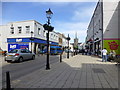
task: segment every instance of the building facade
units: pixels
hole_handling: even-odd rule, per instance
[[[38,22],[34,20],[28,20],[26,21],[21,21],[8,23],[8,24],[4,26],[0,26],[0,47],[4,50],[8,51],[12,49],[27,48],[30,50],[32,50],[32,52],[36,53],[39,51],[37,50],[42,50],[46,47],[47,43],[46,40],[46,36],[47,30],[44,30],[43,25]],[[49,38],[50,42],[50,45],[58,45],[58,35],[57,33],[53,31],[54,32],[50,32]]]
[[[120,51],[119,53],[120,47],[120,43],[119,45],[120,40],[120,36],[118,34],[119,29],[118,26],[119,28],[118,21],[119,19],[118,18],[119,12],[118,14],[119,10],[119,2],[115,0],[113,1],[115,2],[107,2],[104,0],[99,0],[95,9],[92,17],[88,27],[86,41],[86,45],[88,50],[94,54],[100,55],[102,53],[100,53],[103,48],[106,48],[108,51],[109,52],[113,50],[115,51],[117,55],[120,55]]]

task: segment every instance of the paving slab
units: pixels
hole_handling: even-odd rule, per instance
[[[103,60],[100,58],[98,58],[85,55],[77,55],[75,56],[68,58],[70,59],[65,58],[61,61],[63,61],[62,63],[56,62],[58,63],[51,64],[51,69],[49,70],[45,70],[45,68],[40,69],[28,75],[22,77],[12,82],[12,87],[15,88],[67,88],[65,89],[70,88],[118,88],[118,68],[115,64],[117,63],[105,62],[100,62]]]

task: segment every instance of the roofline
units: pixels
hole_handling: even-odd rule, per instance
[[[99,4],[101,1],[99,0],[97,3],[92,16],[88,26],[89,27],[91,22],[92,22],[93,19],[97,8]]]
[[[42,24],[35,20],[23,20],[25,21],[20,21],[8,22],[11,23],[17,23],[26,22],[33,21],[39,23],[41,26]]]

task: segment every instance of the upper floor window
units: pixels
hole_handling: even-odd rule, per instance
[[[56,35],[56,40],[58,38]]]
[[[26,33],[30,33],[30,26],[26,26]]]
[[[42,34],[41,33],[40,28],[38,28],[38,35]]]
[[[99,22],[99,30],[101,28],[100,25],[100,19]]]
[[[53,34],[51,34],[51,38],[53,38]]]
[[[45,33],[46,34],[44,29],[43,34],[44,38],[45,37]]]
[[[12,34],[14,34],[14,27],[10,27],[11,31],[9,32]]]
[[[22,31],[22,27],[18,27],[18,33],[21,33]]]

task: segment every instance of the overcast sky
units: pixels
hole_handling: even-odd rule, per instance
[[[96,4],[98,2],[2,2],[2,23],[0,24],[5,24],[9,22],[19,21],[28,20],[35,20],[41,23],[41,24],[45,24],[47,20],[46,15],[46,10],[48,10],[50,8],[52,10],[53,14],[51,21],[51,25],[56,29],[53,29],[57,32],[59,32],[65,34],[67,37],[68,33],[71,38],[71,41],[72,43],[75,37],[75,33],[77,32],[77,36],[79,40],[79,42],[84,42],[85,40],[87,28],[91,18],[93,14],[94,8],[95,10]]]

